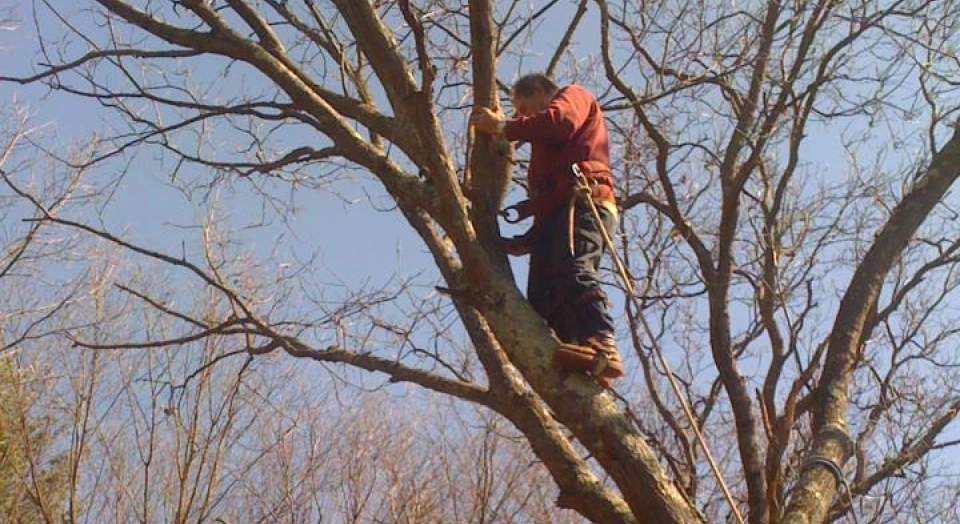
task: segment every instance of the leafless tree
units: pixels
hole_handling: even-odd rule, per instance
[[[77,169],[114,169],[138,150],[160,151],[174,161],[167,175],[204,211],[195,248],[176,252],[135,242],[100,224],[60,213],[15,180],[6,180],[11,191],[34,204],[38,224],[56,231],[80,232],[137,260],[184,288],[158,295],[156,283],[135,273],[110,278],[102,299],[105,314],[88,327],[67,330],[74,345],[94,352],[195,348],[200,360],[167,355],[189,380],[176,390],[193,413],[214,408],[227,417],[215,433],[230,445],[240,379],[209,404],[201,382],[212,373],[243,374],[278,353],[328,366],[337,380],[371,387],[363,369],[480,406],[509,422],[553,480],[558,504],[594,522],[715,522],[732,517],[707,470],[693,424],[725,448],[720,465],[750,523],[837,521],[854,511],[867,522],[894,522],[906,511],[930,520],[949,511],[956,487],[932,458],[955,443],[943,435],[960,408],[952,343],[955,339],[956,221],[949,190],[960,171],[960,137],[953,130],[957,107],[957,4],[930,0],[756,1],[719,5],[695,0],[658,3],[600,0],[567,5],[553,0],[531,8],[522,2],[191,0],[140,3],[100,0],[61,8],[40,2],[38,26],[55,28],[56,41],[43,40],[37,72],[4,80],[43,84],[110,108],[123,130],[101,140]],[[620,159],[623,255],[638,283],[642,308],[623,307],[636,355],[634,377],[618,400],[586,379],[551,367],[552,335],[521,295],[500,246],[497,219],[516,161],[510,144],[462,128],[470,105],[499,108],[508,79],[496,75],[546,51],[548,71],[592,86],[605,104]],[[214,196],[222,188],[251,187],[282,217],[290,212],[279,192],[335,191],[347,176],[375,185],[423,241],[436,268],[439,294],[403,279],[332,298],[307,263],[286,268],[235,243]],[[431,480],[402,478],[404,468],[365,469],[370,459],[340,456],[341,513],[387,512],[389,522],[428,518],[432,502],[418,499],[415,487]],[[218,490],[185,494],[183,482],[162,491],[177,494],[164,517],[210,518]],[[209,474],[190,440],[205,434],[175,414],[180,476]],[[667,352],[697,420],[683,419],[652,350]],[[568,52],[580,30],[597,35],[600,49],[582,59]],[[376,493],[369,475],[391,475],[405,491]],[[569,31],[546,31],[539,24],[568,7]],[[143,330],[103,329],[139,313],[151,319]],[[464,516],[494,519],[490,492]],[[349,432],[363,453],[377,452],[363,432]]]
[[[0,293],[4,297],[0,315],[0,478],[3,494],[0,498],[0,521],[14,523],[39,522],[59,522],[65,502],[68,483],[69,462],[60,449],[57,437],[67,427],[53,413],[43,408],[44,378],[38,370],[27,364],[18,351],[25,345],[48,339],[57,331],[55,319],[82,295],[79,279],[72,278],[64,271],[63,278],[49,279],[55,271],[46,263],[64,260],[64,252],[76,243],[50,234],[39,220],[36,206],[22,195],[4,192],[0,197]],[[0,178],[28,186],[36,201],[57,212],[69,209],[78,178],[52,176],[41,171],[49,165],[40,160],[28,143],[43,131],[33,126],[24,107],[13,101],[0,108]],[[7,28],[6,13],[0,15],[0,28]]]

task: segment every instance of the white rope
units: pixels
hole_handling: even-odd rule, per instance
[[[602,236],[607,249],[611,252],[619,275],[625,286],[626,294],[636,310],[636,314],[639,319],[644,330],[647,334],[654,352],[667,377],[671,387],[681,406],[694,432],[715,477],[738,523],[745,524],[743,519],[706,442],[691,408],[683,394],[670,367],[659,346],[652,330],[646,320],[634,287],[625,266],[619,256],[602,220],[598,209],[592,198],[590,185],[578,164],[574,163],[572,169],[576,179],[577,190],[588,204]]]

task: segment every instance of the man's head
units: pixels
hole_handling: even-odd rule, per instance
[[[557,84],[546,75],[538,73],[524,75],[519,78],[512,87],[511,94],[512,102],[517,115],[526,116],[545,109],[549,104],[551,98],[558,88]]]

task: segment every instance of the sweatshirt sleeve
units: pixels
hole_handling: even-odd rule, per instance
[[[563,142],[572,137],[576,132],[587,120],[593,100],[591,95],[578,86],[568,86],[560,91],[550,102],[547,108],[529,116],[510,119],[505,124],[504,131],[506,138],[511,141],[540,142]]]

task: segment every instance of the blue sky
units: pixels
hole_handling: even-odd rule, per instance
[[[294,211],[285,222],[269,213],[268,226],[242,230],[245,226],[260,223],[264,201],[251,189],[251,182],[243,182],[222,190],[219,207],[241,231],[242,248],[266,255],[281,245],[281,258],[296,257],[303,259],[316,252],[324,279],[350,287],[386,282],[396,275],[413,276],[422,287],[439,283],[436,272],[420,241],[396,212],[377,211],[368,199],[382,204],[383,191],[371,178],[360,173],[353,173],[329,186],[333,191],[298,191],[293,199]],[[100,180],[114,178],[123,168],[127,169],[115,197],[105,209],[106,227],[133,240],[176,254],[182,243],[195,244],[196,231],[182,227],[196,223],[202,210],[188,202],[171,181],[171,166],[145,150],[128,162],[107,163],[97,176]],[[16,99],[31,110],[34,124],[44,126],[43,134],[59,146],[86,139],[90,134],[116,126],[118,121],[93,102],[57,92],[50,93],[40,86],[17,86],[0,83],[0,101]],[[565,2],[518,41],[531,51],[520,63],[509,58],[500,63],[500,77],[509,81],[517,72],[543,69],[575,8],[575,2]],[[841,127],[826,128],[817,126],[804,143],[805,157],[825,180],[842,180],[848,167],[839,138],[861,129]],[[23,29],[15,32],[0,32],[0,70],[5,74],[29,72],[36,61],[36,39],[27,6],[22,6]],[[591,7],[577,33],[571,55],[584,67],[598,48],[597,10]],[[283,137],[291,143],[312,143],[318,137],[293,131]],[[879,142],[899,130],[877,128],[873,140]],[[181,175],[186,178],[206,176],[200,169],[189,167]],[[522,287],[525,259],[516,259],[514,264]],[[287,187],[273,186],[271,193],[286,201]],[[842,287],[847,275],[837,274],[835,286]],[[56,22],[46,18],[41,21],[46,28],[56,27]],[[710,115],[704,115],[704,128],[712,127]],[[892,157],[884,161],[894,165],[902,160]],[[866,158],[871,152],[868,147],[863,153]]]

